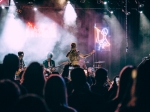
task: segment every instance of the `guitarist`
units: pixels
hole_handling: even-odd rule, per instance
[[[24,52],[23,51],[19,51],[18,53],[19,63],[19,68],[17,72],[16,73],[16,79],[18,75],[18,78],[21,78],[22,76],[22,74],[25,68],[25,64],[23,59],[24,55]]]
[[[47,55],[47,59],[43,61],[44,68],[48,69],[47,70],[48,73],[49,71],[49,74],[54,71],[53,68],[54,66],[55,68],[55,61],[53,59],[52,61],[53,53],[48,53]]]
[[[68,57],[70,61],[72,66],[76,67],[80,67],[80,63],[79,62],[80,58],[86,58],[90,56],[94,53],[95,53],[94,49],[91,53],[84,55],[77,50],[76,49],[76,43],[72,43],[71,46],[71,50],[67,53],[66,57]]]

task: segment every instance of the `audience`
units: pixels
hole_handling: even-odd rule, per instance
[[[20,94],[20,90],[17,84],[10,80],[6,79],[4,80],[0,80],[0,112],[11,112],[13,109],[15,104],[19,97],[21,93]]]
[[[26,70],[23,74],[21,80],[21,84],[15,80],[15,75],[18,70],[19,66],[19,60],[16,54],[7,54],[4,58],[2,63],[0,65],[0,112],[150,112],[150,96],[149,98],[150,90],[149,92],[150,84],[149,82],[150,78],[150,61],[149,59],[142,61],[138,67],[129,66],[125,66],[120,72],[119,76],[115,76],[111,84],[108,83],[108,71],[104,68],[99,68],[96,72],[92,70],[92,74],[86,76],[84,70],[81,68],[76,68],[72,70],[69,77],[69,65],[65,66],[61,77],[58,72],[53,72],[49,77],[45,78],[44,74],[44,67],[37,62],[33,62],[28,66]]]
[[[4,57],[3,62],[3,64],[1,66],[0,76],[0,80],[3,79],[8,79],[16,83],[19,87],[21,91],[21,94],[26,94],[27,92],[27,90],[22,86],[18,83],[19,82],[15,80],[15,74],[17,70],[18,72],[19,64],[19,59],[17,55],[13,54],[8,54]]]
[[[34,94],[29,94],[27,95],[21,96],[17,102],[14,108],[13,112],[50,112],[44,100],[45,99],[43,99],[40,97]]]
[[[113,83],[109,89],[108,92],[107,96],[108,100],[110,100],[114,99],[117,93],[118,88],[119,84],[119,81],[120,79],[119,76],[115,76],[112,83]],[[119,80],[117,80],[118,78]]]
[[[119,75],[120,79],[120,80],[117,93],[115,98],[110,101],[106,106],[106,110],[104,111],[109,112],[114,112],[116,109],[118,105],[123,99],[125,95],[125,93],[126,93],[129,88],[130,90],[133,81],[132,78],[132,72],[135,68],[132,66],[125,66],[121,71]]]
[[[73,91],[71,95],[69,97],[69,105],[76,109],[77,109],[78,112],[98,112],[103,111],[102,108],[105,103],[104,99],[101,96],[90,91],[90,87],[88,83],[87,84],[86,76],[84,70],[80,68],[75,68],[77,69],[73,69],[71,73],[71,78],[73,87]]]
[[[21,80],[23,81],[21,82],[23,86],[27,89],[28,93],[36,94],[40,96],[43,96],[43,88],[45,83],[45,79],[43,73],[43,69],[42,65],[41,65],[37,62],[32,62],[27,68],[23,75]]]
[[[137,73],[134,71],[132,74],[132,78],[134,81],[129,93],[131,97],[130,98],[130,99],[126,101],[125,99],[122,101],[118,107],[117,111],[115,112],[150,112],[150,95],[149,97],[150,93],[149,89],[150,87],[150,82],[149,84],[150,76],[150,60],[146,60],[144,61],[140,64],[138,68]]]
[[[75,112],[77,111],[72,108],[68,106],[67,98],[67,94],[66,87],[65,83],[62,77],[58,75],[51,75],[47,81],[45,86],[44,93],[45,100],[50,110],[51,108],[52,112]]]

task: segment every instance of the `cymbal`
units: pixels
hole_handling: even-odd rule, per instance
[[[105,63],[105,61],[97,61],[99,62],[94,62],[100,64],[101,63]]]
[[[98,68],[98,69],[102,67],[95,67],[93,68]]]

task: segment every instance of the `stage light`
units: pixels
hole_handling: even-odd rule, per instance
[[[2,5],[1,8],[4,9],[6,8]]]
[[[67,1],[67,4],[70,4],[70,1]]]
[[[122,13],[123,11],[126,15],[130,15],[132,13],[129,11],[125,11],[125,9],[122,9]]]
[[[33,10],[36,11],[37,11],[37,8],[35,6]]]
[[[140,4],[139,7],[144,7],[144,4]]]
[[[111,14],[113,14],[113,11],[110,11]]]
[[[108,3],[105,1],[104,4],[105,5]]]
[[[139,11],[139,13],[143,13],[143,11]]]

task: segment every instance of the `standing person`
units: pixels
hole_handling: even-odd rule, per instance
[[[23,51],[19,51],[18,53],[19,63],[19,68],[22,69],[26,66],[25,65],[23,58],[24,56],[24,52]]]
[[[53,53],[52,54],[51,52],[47,54],[47,59],[43,61],[44,68],[46,68],[46,71],[50,73],[54,71],[55,63],[55,61],[53,59],[52,61]]]
[[[24,73],[25,68],[25,64],[23,59],[24,55],[24,52],[23,51],[19,51],[18,53],[19,63],[19,68],[15,75],[16,75],[16,80],[20,80],[22,76],[23,71]]]
[[[76,67],[80,67],[79,62],[80,58],[85,58],[92,55],[95,51],[93,50],[91,53],[84,55],[77,50],[76,47],[76,43],[71,43],[71,50],[67,53],[66,57],[68,57],[72,66]]]

